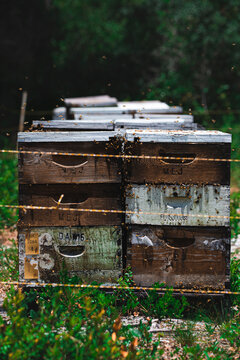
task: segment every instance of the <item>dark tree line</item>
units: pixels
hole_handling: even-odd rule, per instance
[[[0,110],[2,127],[16,127],[21,98],[21,89],[27,89],[29,94],[28,110],[48,110],[61,103],[60,98],[67,96],[81,96],[107,93],[122,99],[158,99],[197,110],[239,109],[240,91],[240,3],[236,0],[224,1],[220,0],[87,0],[2,0],[0,16],[1,80],[1,105]]]

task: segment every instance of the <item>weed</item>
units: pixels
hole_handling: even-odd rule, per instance
[[[197,338],[195,334],[194,335],[194,330],[195,324],[192,322],[187,322],[183,323],[179,326],[175,328],[175,338],[177,342],[178,343],[182,346],[189,346],[187,347],[193,346],[196,341]]]
[[[53,288],[38,292],[32,291],[32,295],[38,303],[38,309],[29,311],[31,316],[27,316],[28,298],[21,293],[15,294],[13,290],[9,293],[4,305],[9,317],[8,321],[0,320],[0,359],[7,359],[72,359],[117,359],[121,358],[138,359],[154,358],[162,355],[162,350],[158,350],[158,344],[152,344],[152,336],[149,332],[149,326],[143,324],[137,329],[122,326],[121,321],[114,307],[109,303],[108,296],[97,290],[92,293],[91,289],[78,290],[74,291],[69,288]]]
[[[188,305],[186,298],[183,295],[180,300],[174,297],[172,293],[173,293],[173,289],[169,289],[163,295],[159,295],[158,291],[150,291],[147,293],[147,297],[144,298],[141,303],[144,307],[148,309],[148,314],[155,317],[159,319],[170,317],[180,318],[183,314]],[[156,283],[152,286],[159,289],[163,284]]]
[[[117,289],[114,294],[116,300],[116,304],[121,304],[122,314],[127,314],[131,311],[137,310],[140,306],[144,312],[145,310],[140,304],[138,296],[135,294],[134,290],[128,289]],[[120,287],[130,287],[135,285],[132,278],[132,272],[130,267],[127,267],[125,271],[123,276],[118,279],[118,283]]]
[[[15,205],[17,204],[18,196],[17,171],[17,157],[10,154],[1,154],[0,161],[0,185],[1,193],[0,204],[4,204]],[[4,228],[4,226],[10,227],[16,223],[17,219],[17,211],[12,209],[2,208],[0,210],[0,228]]]
[[[18,250],[16,241],[14,239],[10,239],[10,240],[12,244],[10,247],[3,246],[5,245],[0,245],[0,280],[3,281],[17,281],[18,279]]]

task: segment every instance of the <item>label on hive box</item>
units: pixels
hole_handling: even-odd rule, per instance
[[[34,255],[39,254],[39,235],[38,233],[34,233],[30,232],[32,233],[28,233],[25,240],[25,254],[28,255]]]
[[[58,239],[60,244],[66,244],[70,243],[77,244],[81,244],[85,239],[85,235],[81,233],[77,233],[63,232],[58,232]]]
[[[170,167],[168,168],[163,168],[163,172],[164,174],[177,175],[182,175],[183,173],[183,168],[181,167]]]
[[[38,279],[38,264],[37,259],[31,258],[30,259],[26,258],[25,257],[24,268],[24,277],[26,280],[33,279]]]

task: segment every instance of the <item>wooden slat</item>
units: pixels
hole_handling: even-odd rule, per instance
[[[145,226],[131,226],[128,234],[127,261],[133,272],[133,278],[137,285],[144,286],[150,286],[156,282],[164,283],[168,286],[190,288],[199,287],[204,288],[223,289],[229,285],[230,265],[230,228],[192,227],[173,227]]]
[[[88,209],[113,209],[117,210],[121,209],[121,192],[120,185],[110,184],[96,184],[72,185],[68,184],[64,185],[57,184],[55,185],[21,185],[19,189],[19,203],[23,205],[44,206],[48,207],[52,206],[56,207],[61,194],[65,194],[59,207],[65,208]],[[111,213],[96,213],[73,211],[47,210],[21,210],[19,216],[19,226],[23,227],[30,226],[81,226],[110,225],[119,225],[122,221],[122,215]]]
[[[197,158],[205,158],[228,159],[231,155],[231,144],[223,144],[211,143],[207,144],[173,143],[143,143],[139,142],[133,143],[129,142],[125,144],[125,154],[152,156],[188,157],[194,160],[176,160],[132,159],[125,160],[125,178],[128,182],[141,184],[145,183],[166,184],[213,184],[230,185],[230,162],[203,161],[195,159]]]
[[[69,277],[76,276],[85,281],[113,282],[122,274],[122,231],[120,226],[99,226],[97,227],[46,227],[23,229],[19,229],[19,251],[20,273],[20,281],[27,279],[36,278],[36,271],[30,269],[27,274],[23,266],[26,261],[34,263],[38,270],[38,280],[45,282],[59,282],[61,277],[59,273],[63,270],[66,271]],[[25,250],[27,241],[31,237],[37,238],[40,251],[38,255],[27,255]]]
[[[177,214],[166,216],[165,215],[143,214],[139,215],[135,214],[126,214],[126,222],[133,224],[141,224],[181,226],[229,226],[230,222],[229,218],[216,218],[213,216],[224,216],[229,217],[230,213],[230,186],[194,185],[129,185],[126,191],[126,208],[131,211],[138,212],[140,211],[148,213],[158,213]],[[199,215],[196,217],[192,215]]]

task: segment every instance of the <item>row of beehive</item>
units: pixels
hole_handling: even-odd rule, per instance
[[[21,212],[19,227],[20,278],[50,281],[58,281],[60,270],[63,264],[71,276],[76,275],[83,279],[112,282],[120,275],[123,267],[127,264],[131,265],[135,282],[141,285],[150,285],[156,281],[166,283],[173,286],[211,286],[215,288],[224,287],[229,279],[229,249],[230,245],[229,230],[229,163],[199,160],[197,158],[230,158],[230,150],[231,136],[220,132],[201,131],[124,130],[119,132],[36,132],[19,134],[19,146],[21,150],[115,155],[122,154],[179,157],[184,157],[184,160],[164,159],[127,159],[107,157],[74,156],[43,154],[21,154],[19,161],[20,204],[43,206],[58,206],[59,197],[64,196],[59,207],[88,209],[125,210],[133,213],[107,213],[52,210],[29,210]]]

